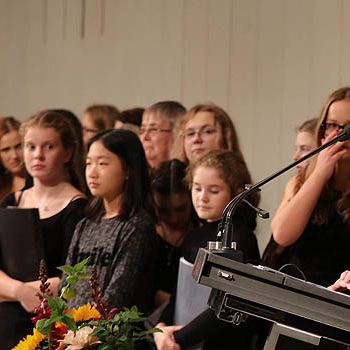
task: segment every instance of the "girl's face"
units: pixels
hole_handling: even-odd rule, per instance
[[[220,149],[220,131],[216,125],[214,117],[211,112],[201,111],[196,114],[186,123],[184,133],[184,148],[185,154],[190,163],[192,162],[204,154],[212,150]]]
[[[346,125],[350,124],[350,100],[340,100],[340,101],[333,102],[329,108],[328,115],[324,123],[324,138],[335,132],[341,133]],[[342,142],[344,148],[347,148],[348,152],[341,158],[343,159],[350,160],[350,140]]]
[[[120,158],[115,154],[107,149],[100,140],[99,140],[91,144],[87,155],[86,168],[86,178],[89,189],[94,196],[102,198],[105,200],[112,201],[118,198],[120,199],[124,190],[124,187],[127,175],[124,165]]]
[[[95,126],[91,117],[88,113],[84,113],[83,117],[81,122],[83,131],[83,140],[85,145],[87,144],[92,137],[98,133],[99,129]]]
[[[295,145],[296,151],[293,157],[294,160],[296,161],[300,159],[310,152],[314,147],[314,136],[310,133],[306,131],[299,131],[296,136]],[[299,163],[296,168],[298,173],[301,173],[303,170],[307,165],[309,161],[310,160],[306,160],[306,161]]]
[[[59,181],[65,178],[65,165],[70,159],[72,155],[72,150],[64,148],[60,136],[54,128],[49,127],[31,126],[27,131],[24,137],[24,159],[27,170],[32,176],[46,182],[52,182]]]
[[[219,220],[224,209],[231,199],[231,193],[228,185],[220,176],[218,170],[212,167],[200,166],[194,170],[192,188],[192,199],[194,207],[199,217],[209,222]]]
[[[3,135],[3,136],[0,140],[0,161],[4,168],[12,174],[16,175],[22,173],[24,168],[23,167],[23,158],[21,138],[17,130],[13,130],[8,133]]]

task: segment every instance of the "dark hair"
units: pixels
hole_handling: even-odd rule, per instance
[[[21,124],[20,131],[22,137],[24,137],[28,129],[32,127],[38,126],[46,128],[52,128],[57,132],[60,137],[62,144],[65,149],[72,148],[72,155],[70,159],[66,164],[66,170],[69,177],[69,181],[73,186],[82,191],[84,191],[84,184],[82,181],[83,177],[82,158],[84,156],[79,149],[76,134],[71,122],[64,115],[53,110],[43,110],[30,117]]]
[[[95,104],[86,108],[85,113],[90,116],[92,121],[94,125],[99,131],[111,128],[113,128],[115,121],[118,117],[120,113],[118,109],[115,106],[106,104]]]
[[[198,225],[199,219],[193,205],[191,198],[191,193],[188,185],[186,180],[187,166],[185,163],[177,159],[173,159],[171,160],[162,162],[152,171],[151,178],[151,190],[153,198],[154,212],[155,219],[158,221],[159,219],[157,215],[158,210],[155,204],[156,202],[155,196],[157,195],[165,197],[168,197],[175,193],[178,194],[184,194],[188,195],[189,202],[191,203],[191,222],[194,228]]]
[[[85,156],[84,158],[85,151],[83,139],[83,134],[82,127],[81,123],[79,119],[72,111],[64,109],[53,109],[52,111],[60,114],[68,119],[72,126],[74,130],[77,143],[77,152],[81,155],[78,160],[82,163],[78,166],[80,167],[78,168],[82,170],[77,174],[80,176],[79,182],[83,185],[83,192],[85,193],[87,192],[87,188],[84,174],[83,170],[85,167]]]
[[[141,126],[142,120],[142,116],[145,109],[144,108],[136,107],[138,108],[126,109],[128,110],[123,110],[120,114],[116,119],[116,121],[118,120],[122,122],[123,123],[128,123],[133,124],[139,126]]]
[[[100,132],[91,138],[87,146],[88,151],[94,142],[101,141],[105,148],[116,155],[122,161],[128,175],[122,198],[121,211],[119,217],[125,220],[142,208],[150,209],[149,177],[148,166],[143,147],[137,135],[130,130],[120,129],[109,129]],[[88,215],[93,219],[99,220],[104,213],[103,203],[101,198],[93,198],[88,209]]]
[[[186,172],[186,164],[178,159],[174,159],[162,162],[156,167],[152,173],[151,178],[151,187],[152,193],[158,193],[162,195],[169,195],[172,193],[185,193],[189,192],[188,186],[185,180]]]

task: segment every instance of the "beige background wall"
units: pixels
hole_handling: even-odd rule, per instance
[[[176,99],[190,107],[198,102],[213,101],[228,110],[238,129],[244,153],[255,180],[259,180],[288,163],[293,155],[294,129],[301,121],[318,113],[325,98],[335,88],[350,83],[350,0],[0,0],[0,114],[14,115],[21,119],[42,108],[64,107],[72,110],[79,115],[87,105],[96,102],[113,103],[121,109],[137,106],[146,106],[163,99]],[[263,188],[261,205],[273,214],[289,174]],[[264,247],[269,234],[268,223],[259,225],[258,233],[260,248]]]

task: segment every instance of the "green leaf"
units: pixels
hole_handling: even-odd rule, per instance
[[[74,272],[74,267],[67,265],[63,265],[58,267],[57,268],[65,273],[65,274],[70,275]]]
[[[90,258],[91,257],[89,257],[85,259],[73,266],[74,271],[79,272],[79,271],[83,271],[85,269],[88,262]]]

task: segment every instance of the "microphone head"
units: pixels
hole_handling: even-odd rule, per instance
[[[350,124],[349,124],[345,126],[342,132],[338,137],[340,138],[338,139],[340,140],[337,140],[342,142],[347,140],[350,139]]]

